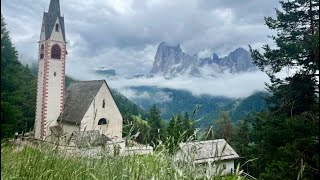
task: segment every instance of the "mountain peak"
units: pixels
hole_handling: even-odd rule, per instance
[[[184,75],[200,75],[200,69],[206,67],[213,67],[212,71],[216,71],[218,66],[219,72],[228,71],[232,73],[251,71],[256,69],[256,67],[253,63],[250,53],[245,49],[240,47],[231,52],[228,56],[221,58],[214,52],[211,57],[201,59],[197,54],[193,56],[183,52],[179,44],[175,45],[169,45],[165,42],[161,42],[158,47],[152,69],[150,73],[153,74],[160,74],[166,76]]]
[[[168,45],[166,42],[161,42],[158,47],[157,50],[155,57],[155,60],[153,64],[153,67],[150,73],[153,74],[161,74],[170,76],[182,73],[186,73],[190,72],[193,73],[198,71],[195,68],[196,60],[198,60],[194,57],[187,54],[183,52],[179,43],[175,46]]]
[[[161,42],[158,47],[161,46],[167,46],[167,43],[165,42]]]
[[[179,42],[176,46],[168,44],[167,42],[162,42],[158,45],[158,49],[161,48],[174,48],[178,50],[182,50],[180,46],[180,44]]]
[[[241,72],[252,71],[257,69],[255,65],[253,62],[250,52],[246,50],[243,48],[239,47],[230,53],[229,54],[228,56],[221,59],[220,64],[221,66],[229,68],[231,73],[236,73]]]
[[[214,63],[218,63],[219,61],[219,56],[215,53],[214,52],[212,56],[212,60]]]
[[[249,52],[245,49],[241,47],[238,48],[233,51],[233,52],[238,53],[247,53]],[[231,52],[231,53],[232,53],[232,52]]]

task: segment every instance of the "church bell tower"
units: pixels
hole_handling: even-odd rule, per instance
[[[67,55],[64,21],[64,17],[61,17],[60,12],[60,4],[59,0],[51,0],[50,3],[48,12],[44,12],[43,17],[39,43],[38,64],[37,87],[36,112],[36,116],[34,128],[35,138],[45,140],[51,135],[50,127],[58,124],[57,120],[61,112],[63,111],[65,94],[65,73],[66,53]]]

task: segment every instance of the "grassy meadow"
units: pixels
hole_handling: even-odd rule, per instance
[[[12,179],[31,179],[62,180],[75,179],[83,180],[120,179],[135,179],[139,180],[160,179],[166,180],[175,179],[231,179],[241,179],[241,176],[213,176],[208,172],[199,178],[199,176],[197,168],[191,164],[186,165],[180,168],[174,168],[173,161],[165,150],[158,150],[152,155],[143,155],[121,156],[111,157],[106,155],[99,158],[89,158],[67,155],[58,150],[43,147],[35,148],[27,147],[19,148],[9,143],[2,143],[1,154],[1,179],[7,180]]]

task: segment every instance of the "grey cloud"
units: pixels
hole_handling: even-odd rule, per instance
[[[146,78],[129,79],[121,78],[112,80],[108,80],[110,87],[117,89],[122,92],[131,96],[134,92],[132,91],[126,92],[127,88],[138,86],[153,86],[161,88],[166,88],[190,91],[193,95],[197,96],[201,95],[224,96],[233,98],[246,97],[250,95],[256,91],[265,91],[265,82],[270,83],[268,76],[262,72],[258,71],[256,72],[244,73],[235,75],[233,74],[225,74],[215,78],[211,77],[202,78],[190,77],[186,77],[182,76],[177,78],[168,80],[162,77]]]
[[[162,40],[174,44],[181,43],[182,48],[189,54],[194,54],[206,48],[222,56],[238,47],[247,48],[247,44],[259,45],[269,41],[265,38],[271,33],[264,24],[263,16],[270,16],[274,14],[274,8],[278,6],[278,0],[245,0],[241,1],[221,0],[192,0],[188,1],[182,0],[132,0],[124,1],[102,0],[61,0],[61,12],[65,15],[66,33],[68,44],[68,57],[67,72],[77,77],[79,73],[74,69],[83,69],[87,67],[112,65],[122,72],[131,74],[150,71],[150,57],[154,58],[150,51],[144,52],[149,46],[156,47]],[[16,46],[21,53],[37,58],[37,43],[39,36],[43,10],[48,8],[49,0],[40,0],[36,2],[29,0],[3,0],[1,8]]]
[[[199,8],[207,10],[219,8],[230,8],[234,10],[236,16],[238,16],[242,21],[251,22],[256,19],[256,22],[259,22],[261,17],[266,16],[271,16],[275,14],[274,8],[278,7],[279,5],[279,1],[277,0],[225,0],[199,0]]]
[[[172,100],[172,98],[170,98],[170,94],[162,91],[158,91],[154,93],[153,93],[146,91],[139,92],[133,89],[128,88],[124,88],[122,89],[118,89],[120,92],[122,94],[131,100],[137,101],[144,100],[148,100],[152,102],[153,103],[158,103],[167,102]]]

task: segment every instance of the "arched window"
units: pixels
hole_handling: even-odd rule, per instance
[[[108,124],[108,120],[106,118],[102,118],[98,121],[98,125],[103,125]]]
[[[42,43],[40,50],[40,59],[43,59],[44,57],[44,45]]]
[[[105,108],[105,100],[103,100],[102,107]]]
[[[51,58],[56,59],[60,59],[61,57],[61,49],[59,45],[56,44],[52,46],[51,53]]]
[[[56,24],[55,27],[55,31],[58,32],[59,32],[59,24]]]

